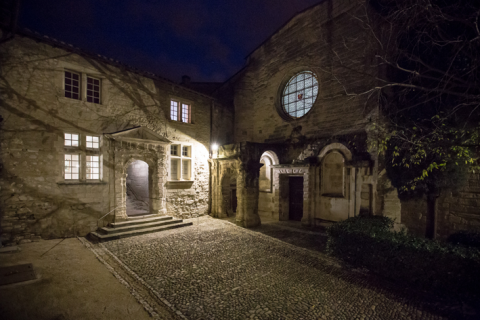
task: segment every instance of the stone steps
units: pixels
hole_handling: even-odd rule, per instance
[[[173,218],[169,216],[144,216],[142,217],[137,217],[129,218],[125,221],[109,223],[107,227],[114,228],[124,227],[128,226],[139,225],[146,223],[160,222],[165,221],[169,221],[173,220]]]
[[[89,234],[90,239],[98,241],[105,241],[112,240],[161,231],[192,225],[192,222],[184,222],[180,219],[174,219],[171,217],[161,216],[157,217],[140,219],[136,218],[121,222],[111,223],[106,227],[99,228],[98,230]]]

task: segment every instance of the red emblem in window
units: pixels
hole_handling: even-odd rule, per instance
[[[302,100],[303,96],[303,94],[298,94],[298,100]]]

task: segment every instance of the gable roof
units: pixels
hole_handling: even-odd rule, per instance
[[[172,142],[164,137],[147,128],[148,127],[139,126],[112,133],[105,134],[106,136],[115,140],[119,140],[139,143],[164,144],[169,144]]]
[[[51,46],[60,48],[62,49],[79,55],[88,58],[117,67],[154,80],[165,82],[187,91],[210,99],[215,99],[210,95],[185,87],[173,81],[151,72],[141,70],[111,58],[102,55],[89,52],[62,41],[56,39],[25,28],[21,29],[20,28],[15,31],[15,34],[33,39],[33,40],[47,44]],[[14,39],[12,38],[8,40]]]
[[[358,2],[355,0],[321,0],[315,4],[310,6],[303,10],[296,13],[288,20],[277,29],[245,57],[247,59],[259,49],[265,45],[272,37],[283,30],[283,29],[288,27],[294,20],[299,19],[303,15],[310,11],[314,10],[318,7],[324,5],[328,5],[327,10],[328,10],[327,19],[323,19],[325,23],[325,21],[331,20],[343,12],[347,11]]]

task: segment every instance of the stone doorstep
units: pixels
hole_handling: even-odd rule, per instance
[[[169,225],[172,224],[181,223],[184,221],[180,219],[173,219],[170,217],[171,218],[167,220],[165,219],[163,220],[143,221],[143,223],[137,222],[136,224],[123,226],[119,227],[120,226],[116,226],[112,228],[107,227],[103,227],[97,230],[104,234],[112,234],[124,232],[129,231],[144,229],[159,226]]]
[[[167,230],[177,228],[193,225],[193,222],[180,222],[182,223],[177,223],[163,226],[159,226],[151,228],[135,230],[118,233],[103,235],[105,234],[100,234],[96,232],[92,232],[88,235],[91,239],[99,241],[105,241],[112,240],[129,237],[139,235]]]
[[[110,223],[109,222],[108,227],[115,228],[128,226],[153,222],[161,221],[172,220],[173,218],[169,216],[156,216],[158,217],[142,218],[144,219],[132,218],[134,219],[129,218],[128,220],[119,222]]]

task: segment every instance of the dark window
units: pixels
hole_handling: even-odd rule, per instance
[[[87,76],[87,89],[86,94],[87,98],[87,102],[91,102],[93,103],[100,104],[100,89],[101,91],[100,84],[100,79],[92,78],[94,77]]]
[[[80,75],[76,73],[69,71],[65,71],[65,97],[75,99],[80,99]]]

